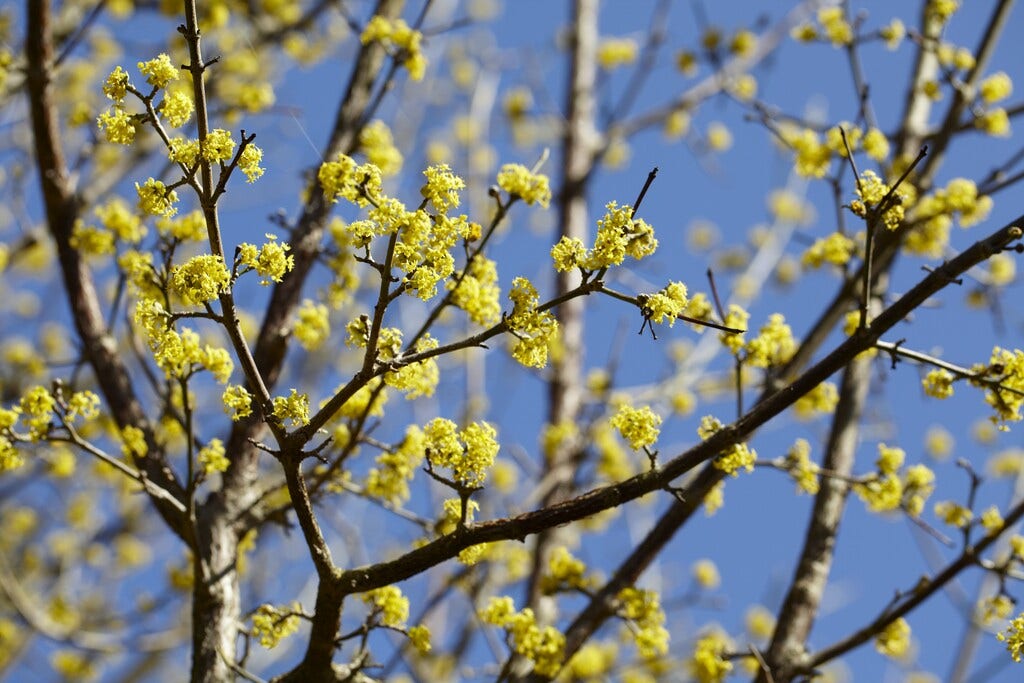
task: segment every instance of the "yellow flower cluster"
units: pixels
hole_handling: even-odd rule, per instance
[[[137,244],[145,237],[147,230],[138,216],[132,212],[123,200],[115,197],[106,203],[95,208],[94,215],[100,220],[101,226],[88,225],[81,219],[75,219],[70,242],[72,247],[86,254],[93,255],[111,254],[115,252],[115,242],[119,240],[131,244]]]
[[[803,177],[822,178],[827,174],[831,161],[832,153],[828,146],[822,143],[817,133],[810,129],[782,128],[781,133],[782,139],[795,153],[795,169],[798,175]]]
[[[387,385],[404,392],[406,400],[411,400],[425,396],[432,396],[439,381],[440,371],[435,358],[431,358],[411,364],[401,364],[397,370],[387,372],[384,376],[384,380]],[[439,342],[428,333],[417,341],[413,351],[418,353],[439,347]]]
[[[269,649],[273,648],[283,639],[297,632],[299,624],[300,605],[294,602],[291,606],[278,608],[268,604],[261,605],[252,618],[252,628],[251,635],[258,638],[262,646]]]
[[[421,189],[421,195],[433,205],[435,211],[445,215],[451,208],[457,208],[460,204],[460,190],[465,188],[465,181],[453,172],[447,164],[430,165],[423,173],[426,178],[426,182]]]
[[[225,454],[225,448],[221,439],[212,438],[207,445],[200,449],[198,456],[199,463],[208,476],[216,472],[222,472],[226,471],[230,463]]]
[[[380,616],[380,623],[385,626],[393,628],[403,628],[408,618],[409,608],[408,600],[397,586],[391,585],[369,591],[362,595],[363,602],[373,607],[374,612]]]
[[[337,415],[343,417],[351,419],[360,419],[366,416],[381,417],[384,413],[384,408],[388,399],[388,392],[380,386],[384,380],[378,377],[372,380],[358,390],[338,411]],[[340,386],[335,389],[334,394],[343,387]]]
[[[1001,107],[997,107],[980,114],[975,118],[975,127],[994,137],[1008,137],[1011,133],[1009,118],[1007,111]]]
[[[801,42],[810,42],[818,40],[823,37],[829,41],[835,47],[841,47],[851,44],[854,38],[853,29],[847,19],[843,8],[839,6],[830,6],[819,9],[817,15],[817,24],[806,23],[795,26],[791,31],[791,37]]]
[[[782,314],[776,313],[770,316],[768,322],[760,329],[759,334],[746,343],[746,362],[755,367],[767,368],[780,366],[791,359],[796,350],[796,342],[793,337],[791,328],[785,323],[785,319]]]
[[[607,204],[605,216],[598,220],[598,230],[593,249],[587,255],[582,264],[585,269],[595,270],[621,264],[627,254],[637,260],[654,253],[659,243],[654,236],[653,228],[641,219],[632,219],[632,208],[628,205],[619,206],[614,201]]]
[[[117,103],[121,103],[127,94],[127,89],[130,79],[128,74],[119,64],[108,76],[102,87],[102,89],[107,98]]]
[[[81,417],[85,420],[95,419],[99,414],[100,399],[94,392],[87,390],[73,393],[66,401],[65,419],[73,422],[77,417]]]
[[[56,402],[49,389],[40,385],[36,385],[26,390],[20,399],[18,407],[12,411],[5,411],[5,417],[0,425],[9,431],[14,425],[4,426],[13,416],[20,416],[20,421],[28,430],[28,437],[30,441],[38,441],[43,439],[49,431]]]
[[[538,627],[533,610],[528,607],[516,613],[512,597],[493,597],[480,614],[481,619],[486,623],[504,628],[516,653],[534,662],[534,671],[541,676],[554,677],[560,669],[564,658],[565,636],[553,626]]]
[[[138,458],[145,457],[148,453],[148,446],[144,432],[140,428],[130,425],[126,425],[120,432],[120,436],[122,443],[122,453],[129,458]]]
[[[664,626],[665,614],[660,605],[660,599],[656,592],[628,586],[617,595],[620,605],[619,612],[625,618],[635,623],[638,628],[633,633],[639,653],[644,659],[653,659],[668,652],[669,633]]]
[[[238,160],[238,166],[247,177],[247,183],[253,183],[264,174],[265,169],[258,165],[262,162],[263,156],[262,148],[250,143],[243,150]]]
[[[500,319],[501,309],[499,301],[500,293],[496,263],[481,254],[477,254],[470,262],[464,275],[457,274],[445,284],[448,290],[452,290],[452,303],[467,313],[470,320],[479,325],[485,326],[492,325]]]
[[[173,205],[178,202],[177,193],[173,190],[168,190],[163,182],[150,178],[142,185],[135,183],[138,199],[138,208],[148,214],[169,218],[176,214],[177,208]]]
[[[179,74],[178,69],[172,64],[169,56],[165,53],[161,53],[156,58],[143,62],[141,61],[137,63],[137,67],[142,75],[146,76],[146,81],[156,89],[166,88],[169,82],[178,78]],[[115,72],[121,67],[116,67]]]
[[[1006,595],[1001,594],[979,600],[975,611],[976,617],[981,624],[987,626],[996,620],[1001,621],[1008,618],[1012,612],[1015,603]]]
[[[899,472],[905,458],[905,452],[901,449],[883,444],[878,445],[879,456],[876,462],[877,472],[868,480],[854,485],[853,490],[872,512],[886,512],[902,508],[911,516],[916,517],[922,512],[926,500],[933,492],[935,479],[934,474],[927,466],[919,464],[907,467],[901,476]]]
[[[175,292],[185,305],[197,305],[214,300],[227,290],[230,284],[231,276],[221,257],[209,254],[200,254],[172,270],[171,283]]]
[[[842,266],[848,263],[854,253],[855,247],[854,241],[847,236],[839,232],[834,232],[828,236],[817,240],[801,255],[801,262],[804,266],[816,269],[827,263],[838,266]]]
[[[725,326],[745,331],[749,317],[749,313],[740,306],[736,304],[730,304],[727,314],[723,322]],[[719,332],[719,341],[732,353],[737,356],[743,349],[745,336],[743,333],[737,333]]]
[[[200,143],[200,155],[207,161],[213,163],[222,163],[231,159],[236,144],[232,138],[231,131],[218,128],[208,132],[205,138]]]
[[[306,350],[314,350],[320,347],[330,335],[329,312],[326,306],[315,302],[309,299],[304,299],[297,312],[297,317],[293,330],[295,337]]]
[[[54,652],[50,657],[50,664],[54,671],[64,680],[74,680],[87,681],[96,679],[98,671],[96,664],[91,658],[82,653],[67,649],[61,649]]]
[[[366,206],[371,200],[376,204],[381,195],[381,170],[369,163],[360,165],[347,155],[340,153],[335,160],[323,162],[318,171],[318,179],[326,199],[334,204],[340,197],[359,206]]]
[[[410,494],[408,484],[413,478],[423,460],[426,449],[425,435],[417,425],[410,425],[406,430],[403,440],[396,448],[382,452],[376,459],[376,467],[369,469],[365,486],[368,494],[397,505],[409,499]]]
[[[596,583],[595,577],[588,577],[586,573],[587,569],[585,563],[576,557],[564,546],[558,546],[551,553],[548,559],[548,573],[541,578],[540,587],[541,591],[547,595],[569,590],[576,590],[585,591]]]
[[[431,641],[431,634],[429,628],[425,625],[421,624],[416,626],[410,627],[407,631],[407,635],[414,648],[421,654],[426,654],[430,652],[432,648]]]
[[[958,10],[960,6],[960,0],[929,0],[927,8],[927,15],[931,18],[937,19],[941,22],[947,22],[954,12]]]
[[[497,175],[497,183],[499,187],[510,195],[521,198],[529,205],[536,203],[547,209],[551,198],[551,193],[547,176],[533,173],[523,165],[517,164],[504,164]]]
[[[548,346],[556,337],[558,330],[558,322],[549,311],[538,311],[539,297],[536,289],[530,281],[523,277],[517,277],[513,281],[509,297],[513,303],[513,311],[506,317],[509,327],[516,339],[513,343],[512,354],[517,361],[527,367],[542,368],[546,366],[548,357]]]
[[[980,97],[987,105],[1009,97],[1013,91],[1013,85],[1010,76],[1004,72],[1000,71],[989,76],[982,80],[978,87]]]
[[[911,630],[906,620],[901,617],[889,623],[880,633],[875,636],[875,648],[880,654],[895,659],[899,659],[906,655],[910,648],[911,642]]]
[[[173,377],[186,378],[199,367],[207,368],[219,383],[226,383],[233,369],[233,361],[227,350],[209,345],[201,346],[199,335],[189,328],[183,327],[179,333],[172,327],[168,327],[169,314],[156,299],[143,299],[136,303],[135,322],[143,330],[148,344],[156,362],[168,378]]]
[[[722,683],[733,669],[733,663],[723,656],[733,648],[733,644],[727,636],[719,631],[715,630],[698,639],[695,645],[693,654],[687,662],[687,667],[692,678],[698,683]]]
[[[853,30],[846,18],[844,8],[839,6],[832,6],[819,9],[817,18],[828,39],[834,46],[839,47],[850,44],[853,40]]]
[[[159,112],[171,128],[178,128],[185,125],[191,118],[195,106],[191,94],[185,90],[176,88],[167,91],[158,108]]]
[[[979,196],[976,184],[969,179],[954,178],[945,187],[918,199],[908,215],[908,220],[915,224],[915,229],[909,233],[905,249],[908,253],[937,258],[942,255],[949,241],[949,233],[954,217],[958,217],[958,221],[961,227],[970,227],[986,219],[993,206],[993,200],[987,195]]]
[[[748,472],[752,472],[757,458],[756,451],[749,448],[746,443],[737,443],[728,447],[722,452],[718,454],[713,462],[715,468],[737,477],[739,469],[743,468]],[[706,440],[722,429],[723,425],[717,418],[708,415],[701,418],[697,431],[700,438]]]
[[[269,233],[264,236],[269,240],[260,247],[246,242],[239,245],[238,260],[249,269],[256,271],[262,278],[260,284],[266,286],[272,282],[280,282],[286,273],[294,267],[294,256],[288,253],[292,249],[288,243],[277,241],[277,236]]]
[[[612,70],[618,67],[634,63],[638,54],[638,47],[635,40],[624,38],[605,38],[599,44],[597,57],[599,66],[606,70]]]
[[[873,170],[862,171],[856,190],[859,199],[851,202],[850,207],[853,212],[862,218],[867,219],[885,197],[890,189]],[[886,228],[894,230],[899,226],[905,216],[905,209],[902,202],[903,196],[898,190],[889,201],[884,212],[880,217]]]
[[[886,47],[890,50],[896,50],[906,35],[906,28],[903,22],[898,18],[893,18],[890,23],[879,30],[879,35],[886,43]]]
[[[403,209],[399,215],[371,210],[371,216],[380,224],[391,222],[397,226],[399,235],[394,254],[393,265],[406,273],[404,282],[410,294],[414,294],[425,301],[436,295],[437,283],[451,276],[454,271],[454,260],[450,251],[460,239],[467,239],[475,232],[474,225],[468,221],[465,215],[454,217],[439,215],[433,219],[424,211],[407,212]]]
[[[117,106],[111,110],[101,113],[97,120],[97,127],[104,131],[105,139],[109,142],[122,145],[130,145],[134,140],[136,131],[134,119],[125,111]]]
[[[618,658],[618,648],[614,642],[588,642],[580,647],[566,665],[566,670],[571,675],[567,680],[582,681],[591,681],[608,680],[614,669]],[[623,672],[621,679],[624,683],[641,683],[649,680],[641,675],[633,675],[629,672]]]
[[[680,282],[672,281],[661,290],[653,294],[637,296],[645,319],[653,323],[661,324],[667,320],[670,327],[672,327],[678,316],[687,312],[689,302],[687,298],[688,291],[686,285]]]
[[[976,59],[969,48],[961,46],[959,47],[954,44],[947,42],[940,42],[935,52],[938,60],[941,65],[948,68],[963,71],[973,69],[976,63]]]
[[[871,159],[878,162],[883,162],[888,156],[890,149],[888,140],[882,131],[871,126],[866,131],[852,123],[845,121],[830,128],[826,133],[825,145],[831,153],[842,158],[848,158],[849,154],[847,147],[854,152],[861,150]],[[844,143],[843,136],[844,131],[846,139]]]
[[[753,471],[757,456],[756,451],[750,449],[746,443],[738,443],[730,446],[724,451],[717,456],[713,462],[715,468],[733,476],[738,476],[738,472],[741,468],[748,472]]]
[[[661,417],[653,412],[648,405],[635,409],[624,402],[610,421],[611,425],[616,428],[624,439],[628,440],[632,449],[637,450],[651,446],[655,443],[660,433]]]
[[[441,535],[446,535],[454,532],[462,522],[463,510],[465,513],[465,524],[473,523],[475,517],[475,513],[479,511],[479,504],[473,500],[468,500],[465,509],[463,507],[463,502],[461,498],[450,498],[442,501],[442,516],[435,526],[436,532]]]
[[[411,79],[415,81],[421,80],[425,73],[427,62],[422,50],[422,33],[409,27],[403,19],[390,19],[376,14],[367,24],[360,37],[362,44],[366,45],[372,42],[379,42],[386,46],[399,50],[405,67],[408,71]]]
[[[969,525],[973,518],[973,512],[968,508],[950,500],[943,500],[935,503],[933,510],[936,516],[942,519],[944,523],[954,527],[963,529]]]
[[[499,445],[496,439],[496,430],[487,422],[473,422],[460,432],[453,421],[442,418],[436,418],[425,426],[423,431],[426,456],[433,466],[451,468],[454,481],[461,485],[471,487],[478,487],[483,484],[498,452]]]
[[[819,414],[829,414],[833,412],[838,402],[838,391],[834,383],[828,382],[822,382],[794,403],[794,411],[798,419],[807,420]]]
[[[300,394],[293,388],[288,396],[273,397],[273,415],[279,419],[282,423],[286,420],[290,420],[292,426],[299,426],[307,424],[310,418],[309,413],[309,396],[304,393]]]
[[[252,396],[242,385],[230,385],[225,388],[222,395],[222,402],[224,405],[225,412],[231,415],[233,422],[252,414]]]
[[[989,383],[984,383],[986,390],[985,400],[996,411],[996,417],[1000,422],[1021,421],[1020,409],[1024,403],[1024,352],[1019,349],[1011,350],[995,347],[992,352],[988,366],[976,366],[971,369],[978,379],[971,380],[972,384],[981,384],[980,379],[988,379]]]
[[[982,512],[980,519],[981,525],[989,535],[1001,530],[1004,524],[1004,520],[996,505],[991,505]]]
[[[756,49],[758,42],[758,37],[752,31],[745,30],[738,30],[731,38],[729,44],[729,51],[736,56],[743,58],[750,57]]]
[[[954,376],[945,369],[937,369],[929,371],[922,381],[923,389],[926,395],[940,399],[945,399],[953,396],[953,386]]]
[[[541,450],[544,454],[545,459],[550,462],[560,453],[572,448],[580,437],[580,429],[575,422],[568,420],[563,420],[555,424],[546,424],[541,432]]]
[[[818,474],[820,469],[818,465],[810,459],[810,443],[802,438],[797,440],[785,456],[785,467],[792,479],[796,482],[798,493],[808,493],[812,495],[817,494],[819,490]]]
[[[373,120],[365,125],[359,135],[360,150],[366,155],[368,162],[379,168],[382,176],[393,176],[401,170],[403,162],[403,156],[396,146],[390,129],[383,121]]]
[[[1010,622],[1005,630],[997,634],[998,640],[1005,643],[1013,661],[1020,662],[1024,651],[1024,612]]]

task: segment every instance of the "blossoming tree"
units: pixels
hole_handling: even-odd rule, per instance
[[[1023,496],[990,503],[1002,477],[1024,474],[1024,458],[994,446],[1013,433],[1024,398],[1024,351],[994,338],[1021,322],[999,305],[1022,249],[1020,206],[998,221],[994,197],[1021,179],[1020,155],[995,144],[991,159],[947,170],[977,140],[1010,138],[1012,77],[992,67],[1015,3],[996,0],[968,12],[955,0],[923,0],[915,17],[891,18],[884,8],[805,0],[780,16],[750,20],[697,0],[680,36],[666,31],[672,4],[573,0],[564,32],[552,22],[544,66],[531,69],[529,55],[495,50],[506,38],[498,2],[32,0],[2,9],[0,57],[6,177],[0,269],[4,294],[0,393],[0,669],[12,677],[120,680],[181,679],[185,652],[192,681],[544,680],[805,680],[841,663],[868,678],[887,657],[925,681],[928,669],[951,666],[950,680],[969,680],[979,647],[999,651],[1000,675],[1024,652],[1024,614],[1015,606],[1024,565]],[[712,250],[713,228],[697,225],[682,256],[670,224],[685,207],[655,166],[671,142],[716,173],[739,124],[770,139],[791,178],[768,195],[770,223],[747,244]],[[849,611],[830,619],[826,598],[844,537],[872,535],[905,520],[931,566],[897,565]],[[785,49],[838,55],[848,66],[853,105],[835,120],[759,95],[759,79]],[[771,530],[782,587],[756,603],[738,588],[723,607],[720,569],[754,586],[768,580],[743,549],[742,532],[778,507],[790,510]],[[893,443],[922,418],[920,402],[982,417],[974,449],[991,457],[947,462],[952,431],[931,427],[926,448]],[[981,356],[913,325],[917,316],[984,331]],[[740,521],[727,536],[699,543],[733,487]],[[319,114],[306,122],[275,98],[314,69],[303,91]],[[881,382],[916,387],[884,420],[870,414]],[[938,626],[921,616],[968,580],[974,594]],[[858,572],[894,552],[878,537],[852,564]],[[622,20],[648,24],[601,35],[602,9]],[[692,579],[679,580],[678,554],[692,559]],[[729,124],[707,118],[719,103],[736,118]],[[282,137],[285,123],[302,132],[305,148]],[[620,319],[640,335],[607,335]],[[902,426],[882,442],[878,425]],[[807,82],[783,73],[789,92]],[[775,471],[796,485],[780,493]]]

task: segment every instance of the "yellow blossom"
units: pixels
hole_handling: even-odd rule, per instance
[[[978,86],[980,96],[987,105],[1009,97],[1013,91],[1012,79],[1004,72],[1000,71],[989,76],[982,80]]]
[[[722,683],[733,669],[732,661],[722,658],[724,654],[732,649],[732,644],[726,635],[714,630],[696,641],[693,654],[687,663],[690,674],[697,683]]]
[[[231,276],[220,256],[207,254],[195,256],[172,271],[172,284],[176,292],[186,305],[194,305],[212,301],[228,288]]]
[[[375,612],[380,615],[380,621],[383,625],[395,628],[403,628],[408,617],[409,607],[408,600],[397,586],[391,585],[369,591],[362,595],[363,602],[373,606]]]
[[[231,415],[232,420],[236,421],[252,414],[252,396],[242,385],[233,385],[225,388],[222,396],[225,412]]]
[[[155,88],[165,88],[169,82],[178,78],[178,70],[171,62],[169,56],[165,53],[161,53],[155,58],[144,62],[140,61],[137,65],[140,72],[146,77],[146,81]]]
[[[1005,643],[1010,655],[1014,662],[1020,662],[1021,658],[1024,653],[1024,612],[1010,622],[1006,629],[997,634],[998,640]]]
[[[220,439],[214,438],[198,452],[198,460],[205,473],[208,475],[218,472],[222,472],[226,471],[229,465],[229,461],[225,454],[224,444]]]
[[[637,44],[634,40],[626,38],[605,38],[599,43],[597,57],[598,63],[604,70],[611,70],[635,62],[639,50]]]
[[[926,395],[940,399],[945,399],[953,396],[953,386],[954,376],[945,369],[935,369],[928,372],[922,381],[923,388]]]
[[[289,396],[279,396],[273,398],[273,415],[282,422],[289,419],[293,426],[301,426],[309,423],[309,399],[308,395],[304,393],[300,394],[295,389],[291,389]]]
[[[261,645],[269,649],[274,648],[283,639],[296,632],[299,626],[299,606],[296,602],[289,607],[276,607],[266,604],[260,606],[252,618],[252,635],[258,638]]]
[[[1011,134],[1009,119],[1006,109],[1000,107],[991,109],[975,118],[975,127],[994,137],[1007,137]]]
[[[891,658],[897,659],[901,658],[909,651],[911,631],[908,623],[901,617],[891,622],[879,633],[875,637],[875,648],[879,653]]]
[[[545,208],[548,207],[551,197],[548,178],[544,175],[531,173],[526,167],[519,164],[505,164],[497,175],[497,182],[499,187],[511,195],[521,198],[529,205],[536,203]]]
[[[819,483],[818,478],[819,466],[810,459],[810,444],[804,439],[797,439],[793,446],[788,451],[785,458],[785,466],[790,476],[797,484],[798,493],[808,493],[813,495],[819,492]]]
[[[116,103],[120,103],[126,96],[129,83],[129,75],[121,66],[117,66],[109,75],[102,88],[105,95]]]
[[[142,185],[135,183],[138,199],[138,206],[143,212],[154,215],[169,218],[178,211],[174,205],[178,200],[177,193],[173,190],[168,190],[163,182],[150,178]]]
[[[115,106],[111,110],[101,113],[97,120],[97,127],[104,131],[105,139],[109,142],[124,145],[130,145],[134,140],[136,129],[132,116],[119,107]]]
[[[890,23],[879,30],[879,35],[886,43],[886,47],[890,50],[896,50],[906,34],[906,29],[904,23],[898,18],[894,18]]]
[[[619,432],[623,438],[629,441],[630,447],[636,450],[652,446],[658,438],[662,418],[656,414],[647,406],[636,409],[624,403],[612,418],[610,422]]]
[[[746,345],[747,356],[746,361],[753,366],[762,368],[779,367],[788,361],[796,351],[796,342],[793,337],[791,328],[785,323],[783,314],[775,313],[770,316],[768,321],[760,330],[758,336],[748,341]]]
[[[172,89],[165,94],[163,99],[157,109],[162,117],[166,120],[168,125],[173,128],[179,128],[187,123],[191,118],[195,106],[191,95],[183,90]]]
[[[717,567],[713,561],[709,559],[702,559],[697,561],[692,565],[691,572],[694,579],[699,586],[704,589],[711,590],[717,589],[721,582],[720,576]]]
[[[971,510],[952,501],[938,501],[934,506],[934,513],[939,517],[947,524],[959,528],[964,528],[970,523],[973,518],[973,514]]]

